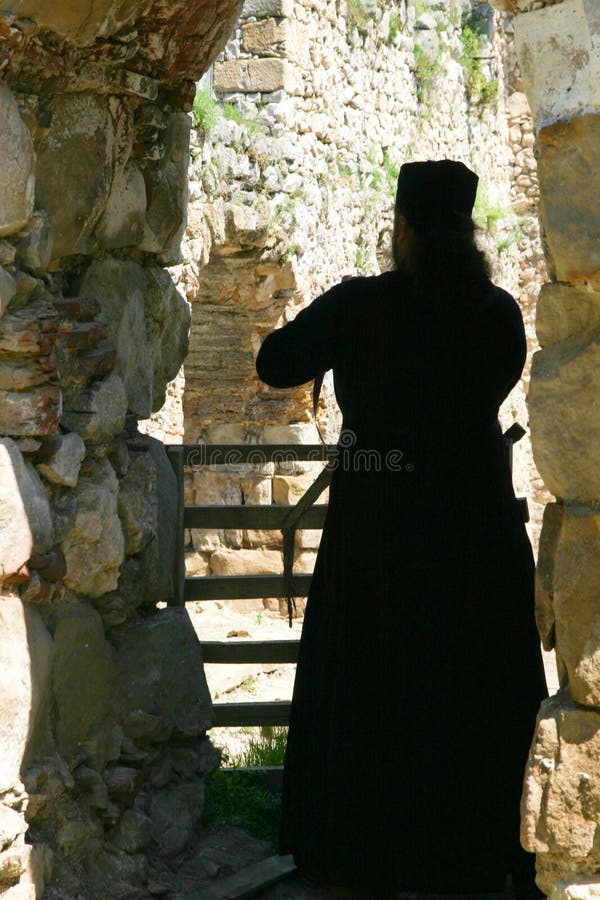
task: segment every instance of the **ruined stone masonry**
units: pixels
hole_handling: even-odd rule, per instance
[[[192,307],[190,351],[170,401],[147,429],[167,440],[268,443],[319,442],[307,387],[281,392],[258,383],[253,362],[263,336],[345,275],[377,272],[390,266],[390,248],[396,175],[402,161],[446,156],[464,160],[482,175],[476,213],[497,281],[520,298],[532,351],[536,349],[533,306],[545,274],[537,218],[538,194],[533,125],[513,51],[511,18],[470,3],[376,4],[364,20],[336,2],[246,2],[233,34],[214,65],[214,101],[206,91],[196,113],[189,174],[190,200],[182,263],[170,270]],[[281,463],[189,472],[186,495],[189,503],[288,503],[307,487],[320,465],[308,463]],[[188,535],[187,566],[191,575],[282,571],[281,543],[276,532],[194,531]],[[534,542],[539,532],[543,504],[550,499],[533,464],[527,439],[515,448],[515,483],[519,494],[529,495]],[[517,420],[526,426],[529,368],[503,409],[504,428]],[[312,571],[320,532],[298,531],[295,570]],[[319,419],[330,440],[334,442],[341,423],[328,378]],[[478,36],[475,48],[466,44],[469,34]],[[270,597],[265,605],[279,609],[279,600]],[[253,608],[260,601],[235,601]],[[184,415],[175,410],[181,397]],[[172,435],[179,420],[179,436]]]
[[[599,657],[600,561],[600,415],[598,397],[600,322],[600,216],[596,200],[600,187],[600,12],[594,0],[564,0],[554,3],[515,1],[494,4],[514,12],[515,46],[535,124],[540,192],[540,211],[550,278],[540,292],[535,323],[541,348],[533,358],[529,404],[534,457],[542,478],[557,500],[545,508],[537,576],[537,616],[545,648],[555,647],[562,689],[542,706],[527,769],[522,809],[522,839],[526,848],[537,853],[539,886],[554,900],[600,896],[600,853],[597,836],[600,813],[600,770],[598,760],[600,685]]]
[[[193,839],[201,818],[204,775],[216,766],[219,757],[206,736],[212,713],[198,640],[185,610],[155,608],[170,597],[176,483],[162,443],[138,432],[137,422],[163,406],[166,385],[179,370],[188,348],[189,308],[164,265],[176,263],[187,212],[190,109],[197,81],[227,40],[239,11],[239,2],[149,0],[47,3],[30,0],[5,0],[0,9],[0,678],[0,892],[7,900],[42,897],[86,900],[148,896],[165,890],[152,876],[151,859],[174,857]]]

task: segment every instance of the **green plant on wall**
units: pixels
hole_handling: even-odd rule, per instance
[[[365,33],[370,19],[370,12],[364,0],[347,0],[347,20],[349,27],[356,27],[360,33]]]
[[[197,90],[194,100],[192,110],[192,116],[194,125],[201,133],[206,138],[212,131],[216,123],[219,113],[219,105],[212,95],[211,91],[206,89]]]
[[[426,101],[435,80],[442,71],[441,51],[434,57],[429,56],[418,43],[414,45],[414,52],[416,91],[417,99],[421,104]]]
[[[465,73],[465,84],[467,93],[470,99],[484,106],[492,105],[496,100],[498,92],[498,80],[495,78],[488,80],[483,69],[479,55],[485,40],[485,36],[482,26],[482,19],[472,14],[464,23],[461,32],[461,51],[460,62]]]

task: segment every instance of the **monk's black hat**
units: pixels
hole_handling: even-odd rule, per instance
[[[471,215],[477,190],[478,176],[460,162],[447,160],[405,163],[399,173],[396,198],[396,212],[403,214],[411,225],[418,231],[448,230],[463,231],[471,229]]]

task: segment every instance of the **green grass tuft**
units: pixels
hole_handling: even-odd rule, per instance
[[[204,138],[208,137],[215,125],[219,114],[219,105],[209,90],[204,89],[197,91],[194,99],[192,111],[192,115],[195,127],[201,132]]]

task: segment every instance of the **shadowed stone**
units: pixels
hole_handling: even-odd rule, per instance
[[[0,83],[0,158],[2,162],[0,169],[0,237],[17,232],[24,227],[33,211],[34,191],[35,181],[33,148],[30,133],[20,115],[15,97],[6,85]]]

